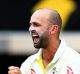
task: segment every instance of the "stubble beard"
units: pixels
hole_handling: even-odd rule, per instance
[[[43,35],[39,35],[39,39],[40,37],[39,42],[40,43],[34,44],[34,47],[38,49],[41,48],[47,48],[47,47],[49,43],[49,38],[47,34],[45,33],[41,34]]]

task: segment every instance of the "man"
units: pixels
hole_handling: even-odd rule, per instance
[[[35,54],[31,56],[26,60],[22,64],[20,69],[17,67],[13,66],[9,67],[9,69],[8,74],[80,74],[80,55],[74,50],[67,46],[65,42],[61,39],[59,37],[61,29],[62,23],[61,17],[60,16],[58,12],[54,10],[45,8],[41,8],[43,9],[39,9],[35,11],[31,17],[30,21],[30,25],[29,30],[32,36],[33,41],[35,49],[36,48],[40,48],[40,50]]]

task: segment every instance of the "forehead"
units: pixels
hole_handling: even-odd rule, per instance
[[[50,13],[48,11],[44,10],[37,10],[36,13],[35,11],[31,17],[31,21],[32,21],[35,20],[33,21],[37,20],[41,21],[45,21],[49,19]]]

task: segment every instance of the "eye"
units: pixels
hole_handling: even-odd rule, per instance
[[[38,23],[34,22],[33,23],[29,23],[31,27],[32,24],[34,27],[42,26]]]

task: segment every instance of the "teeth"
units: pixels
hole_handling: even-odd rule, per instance
[[[39,38],[35,38],[33,39],[34,43],[38,43],[39,42]]]
[[[35,36],[39,36],[37,35],[32,35]]]

